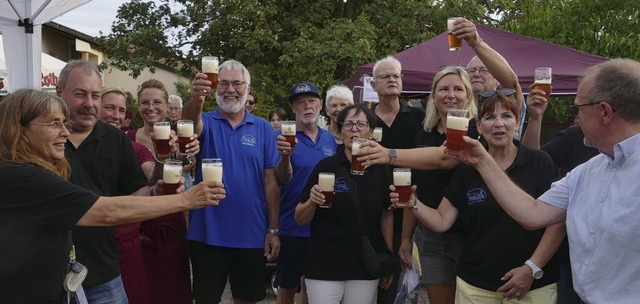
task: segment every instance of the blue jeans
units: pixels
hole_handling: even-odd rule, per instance
[[[118,276],[112,280],[103,284],[89,289],[85,289],[85,293],[89,304],[128,304],[128,299],[126,295],[121,276]]]

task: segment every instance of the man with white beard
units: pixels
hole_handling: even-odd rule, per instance
[[[218,108],[211,112],[203,113],[204,98],[215,92],[210,87],[211,83],[203,73],[196,74],[192,89],[192,97],[183,110],[183,117],[194,121],[195,132],[199,135],[202,151],[197,156],[199,164],[206,158],[221,158],[223,163],[223,181],[228,194],[216,208],[204,208],[191,213],[187,237],[190,241],[190,252],[193,270],[193,293],[196,303],[219,303],[228,279],[230,284],[234,303],[254,303],[263,300],[266,296],[264,281],[266,273],[266,262],[275,260],[279,254],[280,244],[278,233],[279,199],[280,190],[274,169],[279,158],[273,128],[268,121],[251,114],[244,108],[251,81],[249,71],[239,61],[227,60],[219,66],[219,83],[215,91]],[[202,169],[197,167],[195,185],[202,180]]]
[[[293,304],[295,294],[301,284],[303,262],[301,257],[304,257],[308,239],[310,235],[310,225],[297,225],[294,217],[296,207],[300,201],[302,192],[312,171],[320,160],[335,154],[337,146],[334,137],[328,130],[319,128],[318,122],[323,104],[320,91],[314,83],[302,81],[292,86],[288,100],[291,104],[291,109],[295,116],[297,145],[296,143],[294,150],[278,130],[278,148],[281,156],[275,170],[279,182],[282,186],[281,197],[279,235],[281,243],[281,252],[278,259],[276,283],[279,287],[276,304]],[[300,294],[301,299],[295,303],[303,304],[308,303],[304,286],[302,286]]]

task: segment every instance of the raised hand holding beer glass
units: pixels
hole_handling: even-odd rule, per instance
[[[453,109],[448,111],[446,125],[446,145],[449,154],[454,155],[461,157],[464,155],[464,148],[465,144],[462,137],[467,135],[469,120],[469,110],[459,110]]]
[[[193,136],[194,132],[194,124],[192,120],[177,120],[177,124],[178,146],[181,153],[187,154],[187,149],[186,145],[192,141],[191,137]]]
[[[203,56],[202,59],[202,73],[206,74],[208,79],[211,83],[210,87],[211,91],[215,91],[219,82],[218,75],[218,68],[219,62],[217,58],[212,56]]]
[[[545,98],[550,98],[552,79],[552,67],[539,67],[535,69],[534,78],[534,84],[532,88],[542,90],[545,92]]]
[[[461,50],[462,46],[462,39],[457,37],[453,34],[454,22],[459,19],[461,19],[461,17],[452,17],[447,19],[448,38],[449,50],[452,51],[457,51]]]

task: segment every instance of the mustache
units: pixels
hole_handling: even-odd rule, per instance
[[[79,108],[76,113],[78,114],[87,115],[97,115],[97,112],[95,108]]]

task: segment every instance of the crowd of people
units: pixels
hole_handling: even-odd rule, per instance
[[[55,95],[31,89],[19,89],[0,101],[0,275],[0,290],[6,303],[219,303],[228,283],[235,303],[254,303],[264,300],[267,262],[277,262],[278,303],[344,304],[397,303],[402,269],[416,267],[411,254],[414,245],[418,250],[422,283],[432,304],[473,303],[632,303],[640,297],[640,278],[638,234],[639,189],[633,181],[640,165],[635,153],[640,147],[640,62],[615,58],[586,70],[572,108],[576,124],[555,135],[548,143],[540,144],[541,120],[548,103],[546,93],[532,87],[526,97],[508,61],[483,40],[470,20],[460,19],[454,23],[453,34],[464,40],[476,54],[465,67],[444,65],[436,74],[424,109],[401,102],[403,76],[401,63],[391,55],[375,62],[371,85],[380,100],[371,107],[355,103],[352,91],[343,85],[333,85],[324,95],[315,83],[303,80],[292,85],[288,99],[290,111],[275,107],[265,120],[252,114],[258,105],[249,70],[240,61],[228,60],[220,64],[216,88],[203,72],[195,75],[188,100],[169,94],[163,82],[150,78],[140,85],[136,103],[143,127],[133,128],[127,109],[127,93],[116,87],[103,87],[101,74],[93,63],[70,61],[61,72]],[[446,148],[447,113],[452,110],[467,110],[471,115],[463,153],[453,153]],[[401,206],[391,170],[400,167],[413,169],[410,204]],[[397,258],[388,274],[373,273],[362,240],[366,239],[375,252]],[[163,179],[164,163],[177,159],[182,167],[178,191],[174,195]],[[171,126],[168,155],[157,153],[153,124],[168,121]],[[211,157],[222,160],[222,182],[205,181],[201,163]],[[178,147],[178,122],[193,121],[194,133],[183,152]],[[292,113],[296,136],[286,134],[287,112]],[[204,112],[205,97],[214,95],[218,108]],[[333,176],[332,191],[324,189],[321,174]],[[323,107],[330,121],[325,129],[319,123]],[[364,174],[351,172],[353,164],[362,162]],[[382,137],[374,141],[374,129],[382,129]]]

